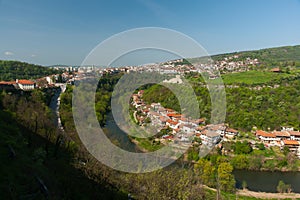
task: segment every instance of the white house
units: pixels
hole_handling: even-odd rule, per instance
[[[16,82],[18,86],[20,89],[25,91],[34,90],[35,88],[35,83],[33,81],[27,80],[20,80],[16,79]]]
[[[266,132],[261,130],[257,130],[256,132],[256,136],[263,142],[265,143],[269,143],[273,142],[280,141],[280,138],[276,138],[276,135],[275,134]]]
[[[46,80],[49,85],[53,84],[53,81],[51,77],[47,76],[46,79]]]
[[[295,140],[300,141],[300,132],[298,131],[288,131],[288,132],[290,135],[291,140]]]
[[[221,137],[220,136],[216,131],[204,130],[201,135],[200,138],[202,139],[202,143],[205,145],[212,146],[216,144],[220,141]]]
[[[195,127],[189,124],[184,124],[182,128],[182,130],[186,133],[194,132],[195,131]]]
[[[231,128],[227,128],[225,131],[225,137],[228,138],[232,138],[238,135],[240,133],[236,130]]]
[[[174,129],[177,129],[179,127],[180,123],[170,120],[167,120],[166,122],[166,126],[167,124],[170,128]]]

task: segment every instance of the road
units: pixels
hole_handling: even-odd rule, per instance
[[[58,128],[59,129],[63,131],[63,127],[61,123],[61,120],[59,112],[60,100],[60,94],[64,92],[65,92],[66,88],[66,84],[56,84],[56,86],[60,86],[59,87],[56,92],[52,98],[49,106],[50,108],[53,112],[55,116],[55,124]]]

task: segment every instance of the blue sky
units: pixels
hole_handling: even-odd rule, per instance
[[[91,50],[103,40],[119,32],[138,27],[160,27],[173,29],[191,37],[201,44],[210,54],[214,54],[242,50],[248,50],[279,46],[300,44],[300,0],[205,0],[183,1],[175,0],[171,1],[165,0],[109,0],[105,1],[99,0],[92,1],[62,0],[41,1],[37,0],[0,0],[0,59],[11,60],[20,60],[43,65],[64,64],[79,65]]]

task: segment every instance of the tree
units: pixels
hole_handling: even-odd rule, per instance
[[[234,150],[235,154],[248,154],[252,152],[252,148],[250,144],[246,141],[242,142],[239,141],[235,143]]]
[[[242,186],[243,190],[246,190],[247,188],[247,183],[244,179],[242,182]]]
[[[194,169],[196,174],[198,175],[201,182],[202,183],[210,187],[214,187],[216,186],[215,181],[216,171],[216,167],[209,161],[203,158],[200,158],[195,165],[195,167]]]
[[[277,186],[277,191],[280,193],[289,193],[293,190],[292,189],[290,184],[286,184],[281,180],[280,180]]]
[[[231,163],[235,169],[247,169],[249,166],[249,161],[248,156],[244,155],[238,155],[234,157],[231,161]]]
[[[255,145],[257,146],[256,147],[260,150],[265,150],[265,147],[263,143],[259,143]]]
[[[283,151],[284,155],[287,156],[290,151],[290,149],[286,146],[284,146]]]
[[[233,174],[232,176],[233,167],[229,164],[231,163],[226,162],[225,163],[221,163],[218,167],[217,172],[217,183],[220,188],[220,190],[227,192],[234,192],[235,188],[235,180]]]

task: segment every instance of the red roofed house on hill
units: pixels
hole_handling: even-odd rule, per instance
[[[270,70],[272,71],[270,72],[278,73],[282,72],[280,68],[274,68]]]
[[[256,136],[262,141],[265,143],[269,143],[277,141],[280,141],[280,138],[276,138],[276,135],[273,133],[269,133],[261,130],[257,130],[256,132]]]
[[[16,90],[16,86],[15,88],[16,82],[10,81],[12,82],[0,81],[0,90],[12,91]]]
[[[25,91],[34,90],[35,88],[35,83],[33,81],[27,80],[20,80],[16,79],[16,82],[18,86],[20,89]]]
[[[283,144],[281,145],[287,146],[290,150],[290,151],[294,152],[298,152],[297,151],[299,147],[300,146],[299,141],[293,140],[284,140],[280,142]]]

